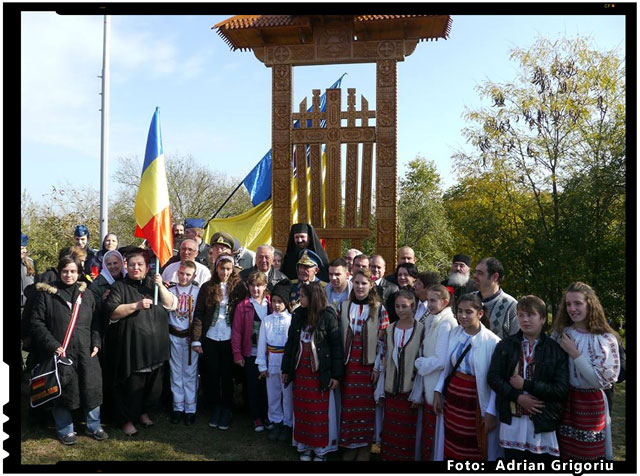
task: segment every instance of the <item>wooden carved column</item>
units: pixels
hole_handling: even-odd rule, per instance
[[[342,196],[341,189],[341,150],[340,146],[341,98],[341,89],[326,89],[327,138],[326,147],[327,162],[326,183],[326,227],[330,229],[337,229],[341,227]],[[326,250],[330,261],[341,256],[341,240],[335,237],[327,238]]]
[[[397,228],[396,180],[397,172],[397,61],[394,57],[387,59],[379,59],[376,63],[376,205],[377,251],[385,259],[387,270],[391,272],[396,268]],[[379,49],[385,46],[389,47],[391,42],[381,42]]]
[[[272,181],[273,215],[272,228],[273,246],[285,252],[289,231],[291,227],[291,179],[292,175],[291,164],[292,157],[291,134],[292,92],[292,64],[277,64],[272,67]]]

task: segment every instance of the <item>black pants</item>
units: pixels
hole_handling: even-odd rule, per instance
[[[510,460],[521,461],[525,459],[530,462],[542,462],[548,465],[554,460],[559,459],[547,453],[538,454],[526,451],[504,448],[505,460]]]
[[[232,375],[233,359],[230,340],[222,341],[215,341],[205,337],[202,342],[203,357],[206,371],[209,377],[210,399],[212,409],[219,407],[224,410],[231,410],[233,399],[233,382]]]
[[[258,379],[259,373],[258,367],[255,362],[256,357],[245,357],[244,371],[245,377],[245,383],[247,391],[247,401],[251,418],[255,420],[259,418],[264,419],[267,417],[268,405],[265,379]]]
[[[159,407],[161,398],[162,388],[162,366],[150,372],[138,373],[133,373],[121,384],[115,388],[114,397],[114,402],[122,422],[131,421],[135,424],[141,415]]]

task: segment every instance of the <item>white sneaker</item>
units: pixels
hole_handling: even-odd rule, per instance
[[[300,455],[299,459],[302,461],[312,461],[312,450],[307,450]]]
[[[326,461],[326,455],[321,455],[315,454],[313,461]]]

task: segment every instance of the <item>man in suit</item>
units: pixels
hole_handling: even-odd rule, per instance
[[[267,286],[270,293],[277,283],[286,277],[283,273],[273,267],[274,253],[275,250],[272,246],[264,244],[259,246],[256,251],[256,264],[251,268],[245,269],[240,272],[240,277],[244,283],[252,271],[261,271],[267,275]]]

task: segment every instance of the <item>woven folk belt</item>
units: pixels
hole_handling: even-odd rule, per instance
[[[176,337],[183,338],[189,337],[189,329],[181,330],[178,329],[173,326],[169,325],[169,333],[174,336]]]
[[[277,353],[275,354],[283,353],[284,351],[284,346],[275,346],[267,345],[267,351],[270,353]]]

